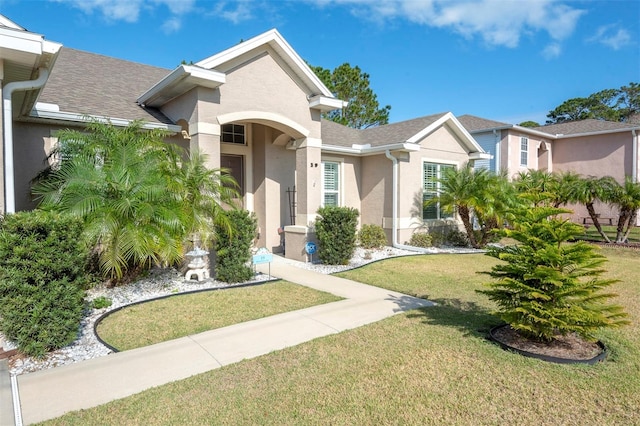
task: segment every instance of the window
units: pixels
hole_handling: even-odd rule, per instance
[[[423,220],[444,219],[449,219],[453,217],[453,213],[445,213],[438,202],[424,206],[424,202],[431,200],[439,195],[441,183],[439,181],[442,177],[445,170],[450,169],[455,169],[455,165],[424,162],[423,165]]]
[[[246,144],[245,139],[245,126],[238,124],[223,124],[221,128],[221,141],[227,143],[242,144],[242,145]]]
[[[333,162],[327,161],[322,163],[322,172],[323,192],[322,194],[323,206],[339,206],[340,204],[339,190],[340,186],[340,166],[338,162]]]
[[[528,138],[526,137],[521,137],[520,140],[520,165],[523,166],[527,166],[528,164]]]

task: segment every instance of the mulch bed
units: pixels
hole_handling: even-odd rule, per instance
[[[569,334],[564,336],[560,335],[550,342],[541,342],[528,339],[522,336],[516,331],[508,326],[493,329],[492,337],[502,343],[513,348],[539,355],[558,358],[576,360],[589,360],[599,355],[603,350],[601,346],[594,342],[590,342],[585,340],[574,333]]]

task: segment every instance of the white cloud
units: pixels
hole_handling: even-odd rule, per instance
[[[546,59],[552,59],[560,56],[560,54],[562,50],[561,45],[558,43],[551,43],[545,47],[542,52],[542,56]]]
[[[404,19],[421,25],[452,30],[466,38],[480,37],[487,45],[514,48],[518,46],[522,36],[542,32],[547,34],[556,43],[568,38],[575,30],[578,21],[585,11],[551,0],[521,1],[507,0],[352,0],[307,0],[323,7],[334,5],[352,6],[359,16],[364,15],[363,9],[367,9],[372,19]]]
[[[621,28],[618,28],[614,25],[607,25],[598,28],[595,35],[588,39],[588,41],[600,43],[613,49],[618,50],[627,45],[631,44],[632,40],[630,33],[626,30]]]
[[[242,0],[237,0],[235,1],[220,1],[214,9],[214,13],[218,16],[235,24],[252,19],[253,15],[250,6],[252,1]]]
[[[141,10],[151,10],[163,5],[170,11],[172,15],[162,27],[177,30],[181,26],[178,17],[187,13],[194,9],[196,0],[53,0],[61,3],[65,3],[71,6],[79,9],[88,14],[96,13],[101,14],[109,21],[122,21],[130,23],[137,22],[140,16]]]
[[[162,26],[162,30],[167,34],[175,33],[176,32],[180,30],[182,26],[182,20],[178,17],[177,16],[173,16],[164,22]]]

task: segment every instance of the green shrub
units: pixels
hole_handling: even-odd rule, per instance
[[[432,247],[432,235],[426,232],[422,232],[418,231],[413,233],[408,243],[410,246],[426,248],[428,247]]]
[[[448,232],[445,237],[444,243],[455,247],[469,247],[469,239],[465,233],[457,229],[453,229]]]
[[[215,243],[216,257],[216,278],[227,283],[235,283],[247,281],[253,277],[253,272],[248,263],[251,257],[251,247],[256,236],[257,224],[255,216],[250,212],[243,210],[232,210],[223,213],[229,218],[231,226],[231,234],[226,227],[218,225],[216,227],[217,238]]]
[[[379,248],[384,246],[387,244],[387,240],[386,235],[382,227],[378,225],[368,224],[364,224],[361,228],[358,234],[359,243],[362,248],[369,249]]]
[[[583,233],[583,227],[556,216],[569,211],[550,207],[532,207],[528,209],[519,209],[514,216],[513,229],[503,230],[507,237],[517,240],[518,244],[501,247],[490,247],[487,255],[506,262],[494,266],[490,272],[484,272],[497,280],[487,285],[491,289],[479,291],[498,304],[498,315],[513,328],[526,337],[543,341],[551,341],[557,334],[564,335],[574,332],[587,339],[594,339],[594,332],[601,327],[614,327],[627,323],[622,306],[608,305],[604,302],[616,295],[600,292],[616,280],[598,278],[605,271],[601,268],[606,259],[595,251],[595,247],[583,242],[566,245],[567,241]]]
[[[319,243],[319,257],[324,264],[341,265],[348,264],[355,250],[356,235],[358,211],[354,208],[342,207],[322,207],[317,212],[319,216],[315,224],[316,233]]]
[[[34,356],[42,356],[48,351],[62,347],[74,341],[77,336],[83,312],[83,298],[88,279],[85,269],[88,259],[88,249],[82,242],[82,221],[41,211],[19,213],[5,216],[0,224],[0,328],[5,336],[14,342],[23,353]]]
[[[99,296],[93,300],[91,304],[94,309],[102,309],[108,307],[112,305],[112,301],[111,299],[104,296]]]

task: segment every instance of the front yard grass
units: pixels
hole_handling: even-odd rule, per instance
[[[595,226],[591,225],[585,229],[585,234],[583,238],[581,238],[589,241],[604,242],[603,238],[598,232]],[[636,226],[631,229],[629,236],[629,243],[640,243],[640,227]],[[617,233],[617,226],[612,226],[607,225],[602,227],[604,233],[608,236],[611,241],[615,241]]]
[[[341,300],[339,297],[285,281],[278,281],[260,285],[221,290],[216,290],[173,296],[126,307],[104,318],[97,327],[97,333],[105,342],[121,351],[137,348],[247,321],[336,301]]]
[[[632,324],[620,329],[600,332],[600,337],[610,350],[608,361],[594,366],[552,364],[506,352],[484,338],[488,329],[500,321],[490,315],[491,303],[476,292],[488,278],[475,272],[489,269],[495,260],[482,255],[432,255],[392,259],[340,274],[345,277],[436,300],[439,306],[404,313],[370,325],[313,341],[156,388],[92,409],[71,413],[47,423],[62,425],[111,424],[351,425],[470,425],[518,424],[523,425],[636,425],[640,424],[640,253],[626,249],[606,249],[608,275],[623,280],[611,288],[621,296],[615,301],[625,306]]]

